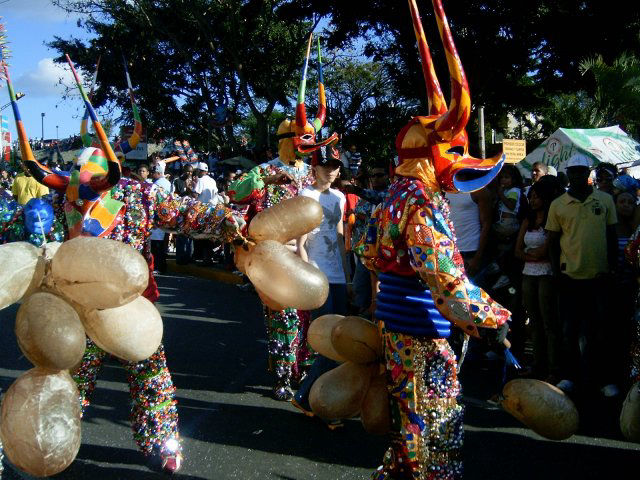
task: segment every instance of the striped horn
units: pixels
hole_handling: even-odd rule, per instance
[[[127,83],[134,119],[134,129],[132,135],[127,139],[122,141],[116,145],[116,150],[120,150],[124,155],[136,148],[141,139],[142,133],[142,123],[138,108],[134,98],[133,89],[129,73],[127,67],[127,63],[123,54],[123,61]]]
[[[451,82],[451,99],[448,111],[435,122],[434,128],[439,135],[445,140],[449,140],[453,138],[465,129],[469,119],[471,106],[469,86],[459,57],[455,46],[441,0],[432,0],[436,20],[446,56],[448,65]]]
[[[320,36],[317,40],[318,64],[318,111],[314,120],[313,124],[315,132],[319,132],[325,123],[327,110],[325,90],[323,77],[322,56],[321,51]]]
[[[88,147],[92,146],[93,140],[88,130],[88,126],[89,114],[86,108],[81,122],[80,133],[82,141],[84,147]],[[99,69],[100,61],[102,56],[99,56],[97,61],[96,66],[92,80],[90,91],[88,97],[91,102],[93,95]]]
[[[409,0],[409,6],[414,30],[419,49],[423,74],[425,81],[428,101],[429,115],[444,115],[447,111],[447,105],[437,78],[429,48],[423,28],[418,9],[416,4],[416,0]]]
[[[303,129],[307,122],[305,100],[305,94],[307,77],[307,73],[313,33],[311,33],[308,40],[306,56],[302,71],[302,75],[299,87],[296,109],[296,129]]]

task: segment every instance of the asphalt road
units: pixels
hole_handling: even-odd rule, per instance
[[[185,464],[177,479],[226,479],[321,480],[366,479],[379,462],[386,447],[386,438],[367,435],[357,420],[347,421],[344,429],[331,432],[318,421],[304,417],[288,404],[270,399],[271,378],[266,371],[266,343],[259,302],[254,294],[242,291],[235,286],[196,278],[166,275],[158,277],[161,293],[159,305],[165,324],[165,345],[169,363],[178,391],[181,433],[184,440]],[[507,414],[484,401],[493,392],[486,370],[471,367],[462,375],[466,402],[465,479],[571,479],[638,478],[640,445],[623,441],[615,426],[617,405],[595,404],[582,424],[579,434],[563,442],[548,441],[524,428]],[[128,419],[128,394],[124,371],[112,360],[104,370],[83,424],[83,442],[76,461],[55,479],[147,479],[161,476],[148,469],[131,436]],[[12,331],[17,305],[0,312],[4,334],[0,338],[0,386],[4,391],[20,373],[31,367],[18,348]],[[8,465],[5,469],[4,479],[26,478]]]

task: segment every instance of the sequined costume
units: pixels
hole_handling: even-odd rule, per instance
[[[153,226],[191,235],[217,239],[228,242],[240,237],[240,226],[230,210],[220,205],[203,204],[187,197],[177,197],[158,190],[153,190],[152,185],[129,179],[122,179],[108,194],[114,201],[122,203],[123,207],[118,213],[116,222],[106,238],[121,241],[130,245],[141,253],[150,265],[150,284],[143,296],[152,301],[157,301],[158,293],[152,273],[152,259],[149,248],[149,239]],[[121,362],[127,371],[132,405],[130,417],[135,440],[142,452],[146,454],[156,452],[162,455],[180,450],[175,389],[167,365],[163,344],[148,360],[140,362]],[[89,399],[107,354],[87,338],[87,348],[80,367],[73,376],[78,386],[84,410],[89,404]]]
[[[65,234],[63,219],[56,215],[54,207],[50,206],[50,218],[44,234],[39,228],[33,228],[27,217],[29,214],[32,201],[23,207],[14,201],[10,201],[0,198],[0,244],[19,241],[26,241],[38,247],[42,246],[46,242],[63,242]],[[36,213],[42,216],[43,211]]]
[[[143,295],[151,301],[157,300],[159,293],[153,277],[152,258],[149,251],[149,240],[152,226],[180,233],[226,241],[241,239],[241,225],[229,208],[199,203],[191,198],[172,196],[145,183],[121,178],[121,167],[87,96],[71,60],[67,58],[91,119],[101,148],[89,147],[74,159],[74,168],[69,172],[53,171],[38,162],[33,155],[21,120],[12,86],[6,73],[24,163],[36,180],[64,195],[64,207],[70,239],[79,236],[93,236],[121,241],[132,246],[146,258],[150,269],[149,284]],[[139,362],[124,362],[128,375],[132,404],[131,417],[135,440],[144,454],[156,453],[161,457],[163,469],[173,473],[180,468],[182,457],[177,425],[178,421],[174,387],[167,367],[164,348],[161,343],[158,349],[149,359]],[[74,377],[78,386],[83,409],[87,406],[106,353],[89,341],[87,350]],[[134,132],[134,141],[139,136]]]
[[[456,373],[456,359],[446,339],[450,332],[449,321],[471,335],[480,336],[480,330],[496,329],[507,321],[510,314],[467,278],[460,253],[455,244],[455,236],[443,191],[470,191],[486,185],[498,174],[502,164],[500,159],[480,160],[469,157],[465,128],[470,110],[470,100],[467,83],[439,0],[433,0],[435,15],[447,56],[452,84],[451,109],[447,107],[435,75],[415,1],[408,0],[421,56],[429,97],[430,117],[414,117],[395,139],[399,162],[396,172],[397,177],[384,201],[373,213],[365,238],[356,248],[368,268],[378,273],[381,285],[376,301],[375,317],[381,324],[392,419],[391,445],[384,458],[383,464],[371,477],[376,480],[459,479],[462,475],[463,410],[456,399],[460,391]]]
[[[326,116],[326,107],[320,50],[318,42],[318,88],[319,104],[318,113],[312,123],[307,121],[304,96],[308,63],[312,37],[310,36],[298,94],[295,121],[286,119],[279,125],[277,133],[279,158],[256,167],[243,175],[229,186],[228,194],[232,203],[249,206],[246,215],[247,225],[257,213],[286,199],[296,196],[305,188],[313,183],[311,168],[302,159],[304,155],[309,155],[319,148],[335,143],[338,139],[335,133],[326,139],[316,142],[316,134],[323,126]],[[289,308],[282,311],[275,311],[264,305],[264,312],[267,329],[269,358],[269,368],[276,374],[276,383],[274,387],[274,397],[288,401],[293,395],[290,382],[299,380],[303,372],[311,363],[311,355],[307,345],[306,333],[309,327],[310,317],[309,312]],[[283,183],[265,185],[264,178],[283,173],[289,175],[294,180]]]
[[[640,293],[639,291],[636,300],[636,310],[632,320],[633,335],[632,340],[630,354],[630,376],[631,384],[640,381]],[[627,261],[633,265],[636,269],[640,269],[640,226],[631,237],[625,249],[625,254]]]
[[[275,311],[264,305],[264,314],[267,331],[269,362],[269,370],[275,372],[276,380],[274,392],[278,398],[286,398],[291,388],[291,382],[299,379],[303,372],[311,363],[311,354],[307,345],[306,335],[310,320],[310,312],[291,308],[280,311]],[[257,213],[286,199],[297,196],[300,191],[313,183],[313,179],[310,167],[301,160],[294,160],[293,165],[284,164],[279,158],[270,162],[260,165],[247,172],[230,185],[228,193],[232,202],[249,206],[246,216],[247,224]],[[265,186],[263,178],[285,172],[297,181],[281,185],[271,184]]]

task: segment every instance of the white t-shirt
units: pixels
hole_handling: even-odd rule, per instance
[[[300,195],[312,198],[320,203],[323,209],[323,220],[319,226],[307,234],[305,246],[310,263],[317,267],[327,276],[329,283],[340,284],[346,283],[338,242],[337,226],[342,220],[346,202],[344,194],[337,190],[331,188],[322,193],[311,186],[301,191]]]
[[[207,175],[203,175],[202,177],[198,178],[194,190],[195,193],[199,194],[198,201],[205,203],[210,203],[217,204],[219,200],[218,197],[218,191],[216,181],[211,177]]]

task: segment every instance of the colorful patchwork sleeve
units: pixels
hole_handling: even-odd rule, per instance
[[[232,242],[236,240],[244,240],[241,230],[244,223],[242,216],[222,204],[215,204],[199,202],[189,197],[182,197],[167,193],[159,189],[153,193],[155,206],[154,226],[171,232],[180,233],[196,238],[205,238],[225,242]]]
[[[449,320],[468,334],[479,336],[477,327],[495,328],[506,322],[510,316],[510,312],[493,300],[481,289],[471,283],[465,274],[462,259],[454,244],[454,236],[448,223],[442,213],[428,206],[422,205],[410,215],[406,230],[406,238],[412,267],[430,289],[439,311]]]
[[[243,204],[249,204],[263,197],[266,193],[265,186],[263,179],[266,175],[266,173],[260,166],[256,166],[248,172],[242,175],[236,180],[230,184],[227,193],[229,196],[232,203]]]

